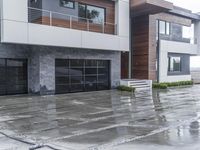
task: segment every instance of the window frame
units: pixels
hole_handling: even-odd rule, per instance
[[[163,20],[158,20],[158,22],[159,26],[158,24],[159,28],[158,30],[159,34],[166,35],[168,36],[171,35],[171,23],[167,21]],[[164,22],[164,31],[165,29],[164,33],[161,33],[160,30],[161,29],[160,26],[161,28],[160,23],[163,22]],[[169,28],[169,32],[168,30]],[[168,27],[168,25],[169,25],[169,26]]]
[[[88,20],[86,19],[91,20],[93,20],[88,18],[87,17],[87,8],[88,6],[100,8],[104,10],[104,19],[103,23],[106,23],[106,18],[107,20],[106,15],[107,12],[105,7],[98,6],[85,3],[79,2],[78,5],[78,17],[82,18],[84,17],[80,17],[79,14],[79,5],[84,5],[85,7],[85,19]],[[96,24],[100,24],[98,23],[93,23]]]
[[[67,1],[65,0],[59,0],[60,4],[60,7],[71,9],[75,9],[75,1],[71,0],[67,0],[72,3],[73,3],[73,7],[64,6],[62,5],[62,1]]]

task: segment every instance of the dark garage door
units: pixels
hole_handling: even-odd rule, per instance
[[[110,62],[106,60],[87,60],[67,59],[56,59],[55,63],[56,69],[55,68],[56,86],[56,93],[58,94],[75,92],[92,91],[102,90],[106,90],[110,88]]]
[[[23,59],[0,59],[0,95],[17,94],[23,94],[27,93],[27,60]]]

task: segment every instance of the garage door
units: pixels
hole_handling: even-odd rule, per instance
[[[18,94],[23,94],[27,93],[27,60],[21,59],[0,59],[0,95]]]
[[[56,88],[56,93],[58,94],[75,92],[92,91],[102,90],[106,90],[110,89],[110,62],[106,60],[87,60],[67,59],[56,59],[55,62],[56,70],[55,68]]]

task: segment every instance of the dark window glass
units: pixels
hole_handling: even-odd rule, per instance
[[[88,83],[90,84],[85,84],[85,90],[88,91],[96,91],[97,89],[97,84],[95,83]]]
[[[70,92],[80,92],[84,91],[84,85],[82,84],[72,84],[71,87],[70,91],[71,90]]]
[[[5,67],[5,59],[0,59],[0,86],[5,86],[5,76],[6,78],[5,70],[6,72]]]
[[[78,9],[79,7],[78,12],[80,19],[86,20],[83,18],[86,18],[86,5],[82,4],[79,4]]]
[[[60,61],[56,60],[56,85],[56,89],[57,93],[79,92],[84,91],[91,91],[98,90],[109,89],[109,61],[99,60],[76,60]],[[62,72],[67,72],[64,70],[69,70],[69,74],[66,74]],[[66,64],[67,61],[69,65],[69,66],[62,64]],[[64,76],[60,76],[61,73]]]
[[[27,61],[22,59],[5,59],[6,62],[5,67],[5,84],[4,89],[5,87],[6,94],[20,94],[27,93]],[[0,88],[2,88],[1,86]],[[2,92],[2,89],[1,90]]]
[[[69,85],[56,85],[56,88],[57,94],[62,94],[70,92],[69,91]]]
[[[85,60],[85,67],[88,68],[96,68],[97,66],[97,61],[95,60]]]
[[[75,7],[75,2],[70,0],[60,0],[60,5],[63,7],[74,9]]]
[[[61,76],[56,76],[56,83],[59,84],[69,84],[69,76],[65,76],[59,77]]]
[[[84,83],[83,76],[71,76],[71,84],[83,84]]]
[[[88,4],[87,9],[87,18],[91,20],[92,23],[101,24],[105,22],[105,17],[104,19],[105,15],[105,10],[106,9],[93,6],[89,6]]]
[[[181,57],[169,57],[169,59],[168,63],[169,63],[168,67],[168,71],[171,72],[180,72],[181,70]]]
[[[84,68],[72,68],[69,70],[69,74],[72,76],[83,76],[84,72]]]
[[[85,75],[97,75],[97,68],[86,68],[85,71]]]
[[[79,4],[79,17],[90,19],[88,20],[92,23],[99,24],[101,24],[105,22],[105,8],[102,8],[94,6],[87,5],[83,4]]]

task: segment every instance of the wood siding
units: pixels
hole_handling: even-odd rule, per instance
[[[132,48],[131,46],[132,54],[132,78],[141,79],[147,79],[148,77],[148,56],[149,54],[148,49],[149,49],[148,45],[149,41],[148,34],[149,36],[149,28],[148,30],[149,24],[149,17],[147,16],[142,16],[140,17],[135,17],[131,22],[133,27],[132,30]]]

